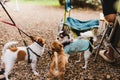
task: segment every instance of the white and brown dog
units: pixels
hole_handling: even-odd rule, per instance
[[[66,65],[68,62],[68,58],[64,51],[63,46],[60,42],[56,41],[52,43],[51,48],[51,49],[53,52],[54,53],[52,58],[52,62],[50,66],[50,69],[48,74],[49,78],[46,80],[50,80],[54,77],[55,77],[59,80],[64,80],[64,76],[66,67]]]
[[[1,65],[1,66],[5,66],[5,71],[4,73],[6,80],[8,80],[8,75],[9,73],[12,69],[14,65],[17,61],[24,61],[22,60],[28,61],[28,55],[30,55],[30,57],[29,57],[31,61],[32,73],[33,71],[34,75],[38,75],[38,72],[37,74],[36,70],[37,56],[42,56],[42,55],[44,52],[45,47],[45,43],[46,43],[44,38],[40,37],[36,38],[34,38],[33,44],[29,45],[31,46],[26,47],[22,46],[23,47],[10,47],[16,44],[18,44],[18,42],[16,41],[9,42],[5,44],[3,49],[2,51],[1,62],[2,60]],[[29,53],[27,50],[29,47]]]

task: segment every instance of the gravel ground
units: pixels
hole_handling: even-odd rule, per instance
[[[15,22],[19,28],[26,32],[28,34],[32,36],[43,36],[46,40],[48,45],[46,46],[49,46],[50,42],[54,41],[57,33],[57,29],[59,25],[60,20],[63,18],[64,12],[64,8],[62,7],[41,6],[40,6],[20,4],[20,11],[16,12],[14,11],[15,7],[15,4],[7,3],[6,8],[9,12]],[[65,75],[65,80],[120,80],[120,64],[118,59],[117,62],[113,64],[110,64],[106,62],[99,56],[97,58],[97,62],[93,62],[94,56],[93,54],[91,57],[88,66],[89,67],[85,70],[81,68],[84,64],[84,60],[82,59],[81,63],[75,63],[76,60],[78,60],[78,56],[77,54],[75,55],[70,57],[69,63],[68,63]],[[44,55],[41,57],[40,58],[37,65],[37,71],[38,71],[40,75],[39,76],[35,76],[32,74],[30,65],[24,62],[21,62],[15,65],[14,70],[13,68],[12,73],[10,79],[11,80],[46,80],[46,74],[48,71],[50,64],[51,61],[49,56],[47,52],[45,51]],[[17,29],[15,27],[11,27],[11,26],[0,22],[0,44],[5,44],[7,42],[12,40],[16,40],[20,42],[21,43],[17,45],[19,46],[22,46],[23,44],[22,39],[19,34]],[[100,11],[95,11],[87,9],[73,9],[71,12],[71,16],[80,20],[86,20],[95,19],[99,19],[99,15]],[[0,10],[0,15],[1,15],[0,19],[7,21],[10,21],[5,13],[1,8]],[[23,35],[24,37],[24,38],[28,44],[31,44],[31,42],[29,38]],[[1,45],[0,46],[0,52],[3,46]],[[1,56],[1,51],[0,54]]]

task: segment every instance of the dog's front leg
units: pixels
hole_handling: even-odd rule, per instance
[[[88,61],[91,54],[92,53],[88,50],[84,52],[84,55],[85,65],[81,68],[86,69],[87,67]]]
[[[81,60],[82,53],[81,52],[77,54],[79,54],[79,60],[76,61],[76,63],[80,62]]]
[[[88,60],[85,60],[85,65],[81,68],[86,69],[87,68]]]
[[[10,72],[12,69],[14,65],[15,61],[6,60],[5,65],[5,73],[4,73],[6,80],[10,80],[8,78],[8,76],[10,73]]]
[[[34,75],[38,75],[36,76],[40,75],[36,72],[36,65],[37,61],[34,61],[31,63],[32,71],[34,74]]]
[[[53,74],[49,71],[47,74],[46,78],[47,76],[47,79],[45,80],[52,80],[53,78]]]

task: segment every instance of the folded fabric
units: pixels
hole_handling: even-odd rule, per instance
[[[81,31],[83,30],[87,30],[95,28],[98,28],[99,26],[99,20],[94,20],[82,21],[75,19],[71,17],[67,17],[66,22],[64,24],[68,26],[73,29]]]

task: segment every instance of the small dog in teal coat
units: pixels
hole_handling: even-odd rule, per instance
[[[64,47],[64,50],[65,52],[68,56],[68,58],[71,54],[76,53],[80,54],[79,60],[75,62],[80,62],[81,60],[81,54],[84,53],[85,64],[82,68],[86,69],[87,68],[88,60],[91,54],[90,47],[90,41],[86,39],[73,39],[75,40],[70,41],[72,40],[68,40],[63,42],[62,43]]]
[[[92,48],[91,44],[93,44],[97,39],[97,37],[91,32],[93,31],[89,31],[81,33],[80,36],[79,35],[77,39],[71,39],[73,38],[71,34],[72,33],[70,33],[65,30],[62,30],[57,34],[56,39],[58,40],[63,44],[65,53],[69,56],[68,57],[72,54],[76,53],[80,54],[79,60],[76,62],[80,62],[81,58],[81,54],[84,53],[85,64],[82,68],[86,69],[87,67],[88,61],[90,57],[90,56],[92,53],[91,52]]]

